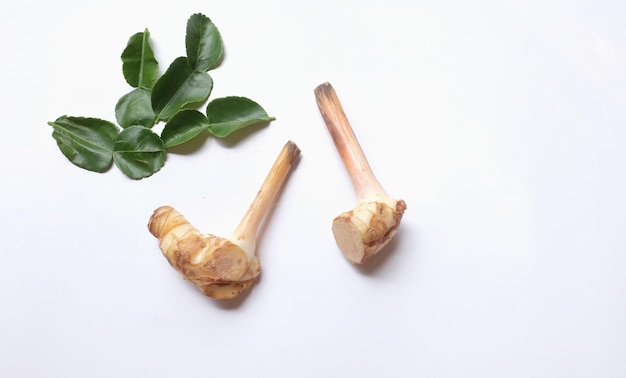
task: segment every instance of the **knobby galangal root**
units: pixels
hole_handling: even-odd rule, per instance
[[[260,263],[256,253],[256,240],[259,227],[263,219],[277,195],[293,164],[300,154],[300,150],[296,144],[290,141],[285,144],[264,181],[254,200],[230,238],[224,238],[210,234],[201,233],[185,219],[183,215],[170,206],[163,206],[156,209],[149,220],[148,229],[159,241],[159,247],[173,268],[182,273],[184,278],[199,288],[205,295],[217,299],[228,299],[236,297],[251,286],[260,273]]]
[[[334,219],[332,229],[335,240],[340,250],[349,261],[356,264],[366,263],[390,241],[397,231],[407,204],[402,200],[395,200],[388,195],[374,175],[333,88],[330,83],[322,83],[314,91],[319,109],[329,132],[352,181],[357,197],[357,204],[354,209],[341,214]]]

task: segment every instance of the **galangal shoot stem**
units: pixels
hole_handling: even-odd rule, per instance
[[[315,88],[316,101],[324,121],[351,180],[357,197],[357,204],[354,209],[341,214],[333,220],[332,230],[337,245],[347,259],[352,263],[359,264],[365,263],[389,243],[399,227],[406,205],[404,201],[391,198],[385,191],[375,176],[356,137],[335,91],[330,83],[324,83]]]
[[[260,273],[260,263],[256,253],[256,239],[261,223],[278,194],[295,161],[300,154],[300,150],[296,144],[290,141],[285,144],[244,216],[229,238],[224,238],[210,234],[202,234],[185,219],[183,215],[170,206],[163,206],[156,209],[149,220],[148,229],[158,239],[161,251],[171,265],[182,274],[184,278],[200,289],[205,295],[217,299],[228,299],[236,297],[251,286]]]

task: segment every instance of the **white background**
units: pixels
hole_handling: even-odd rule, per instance
[[[276,1],[53,1],[8,0],[0,5],[2,144],[0,151],[0,376],[5,377],[551,377],[625,377],[626,373],[626,5],[625,1],[352,1],[320,0],[313,2]],[[222,141],[209,137],[169,154],[165,167],[151,178],[133,182],[114,168],[102,175],[75,168],[59,151],[47,123],[64,114],[113,119],[116,100],[130,89],[123,79],[119,56],[130,36],[148,27],[161,69],[184,52],[185,21],[195,11],[208,15],[221,31],[226,51],[223,65],[211,72],[215,85],[212,97],[241,94],[257,101],[278,120]],[[217,302],[204,296],[168,265],[145,225],[154,208],[166,204],[176,207],[200,230],[228,237],[248,206],[279,151],[288,138],[299,144],[303,155],[262,230],[257,249],[264,273],[250,292],[236,301]],[[404,199],[408,206],[399,234],[384,252],[364,268],[350,265],[337,250],[330,229],[332,218],[355,205],[354,192],[314,102],[313,89],[326,80],[332,83],[379,180],[392,196]]]

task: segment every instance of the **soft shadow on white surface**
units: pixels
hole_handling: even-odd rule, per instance
[[[371,258],[367,263],[359,265],[352,264],[356,271],[366,276],[370,276],[375,277],[380,270],[383,269],[386,264],[397,263],[400,259],[407,258],[404,254],[408,253],[415,254],[419,254],[419,244],[415,245],[415,241],[419,239],[419,233],[410,229],[410,226],[405,225],[401,225],[401,227],[391,241],[386,245],[384,249]],[[412,243],[409,245],[403,243],[404,235],[408,232],[412,233]],[[387,261],[389,260],[396,260],[394,261]]]

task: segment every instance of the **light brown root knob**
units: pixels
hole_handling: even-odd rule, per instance
[[[402,200],[395,200],[386,193],[376,178],[358,142],[341,104],[332,86],[328,83],[324,83],[315,88],[315,96],[320,112],[340,156],[347,170],[354,187],[358,200],[355,209],[340,215],[334,219],[332,229],[335,240],[339,248],[347,259],[352,263],[359,264],[366,262],[386,245],[396,233],[407,204]]]
[[[202,234],[185,219],[182,214],[169,206],[163,206],[156,209],[149,220],[148,229],[158,240],[162,252],[172,267],[182,273],[184,278],[199,288],[205,295],[217,299],[227,299],[236,297],[251,286],[260,273],[260,263],[255,253],[255,239],[260,224],[278,193],[281,186],[300,153],[300,149],[293,141],[288,141],[281,150],[257,194],[230,238],[224,238],[209,234]]]
[[[243,292],[251,287],[255,279],[260,273],[260,264],[258,258],[255,256],[246,275],[240,281],[234,282],[222,282],[216,281],[199,283],[192,281],[196,286],[202,290],[204,294],[215,299],[231,299],[237,297]]]
[[[392,238],[398,229],[403,214],[406,208],[404,200],[398,200],[392,206],[383,202],[360,202],[355,209],[341,214],[334,219],[332,229],[335,240],[339,248],[350,262],[357,264],[365,263],[385,246]]]
[[[256,256],[249,264],[245,252],[239,247],[227,239],[208,234],[202,234],[186,220],[181,213],[169,206],[162,206],[155,210],[148,223],[149,231],[158,239],[161,250],[171,266],[183,274],[184,278],[192,283],[206,293],[216,293],[221,299],[236,296],[250,286],[252,282],[260,273],[260,267]],[[229,285],[233,287],[226,290],[217,290]]]

